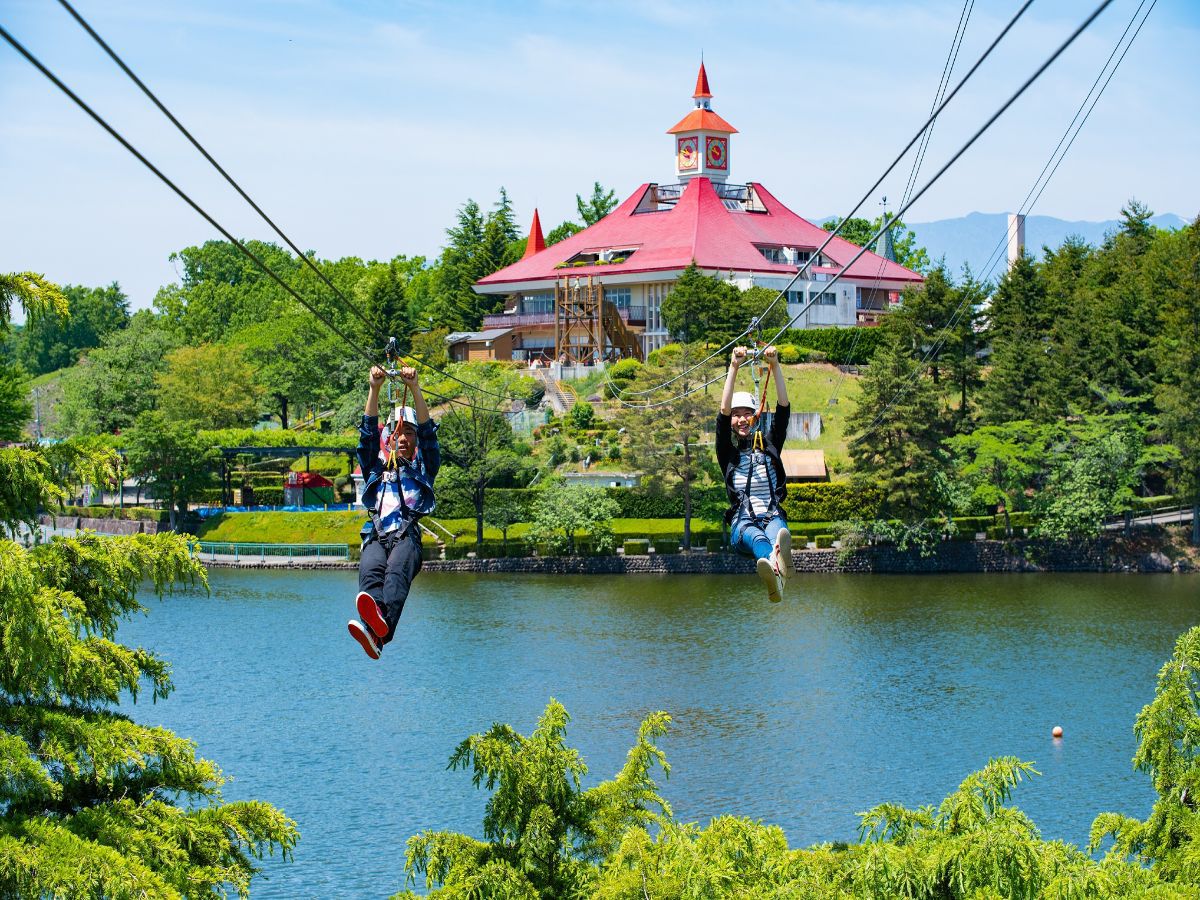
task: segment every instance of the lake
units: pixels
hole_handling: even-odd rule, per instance
[[[1199,577],[1163,575],[799,576],[790,582],[783,603],[769,604],[752,577],[652,576],[583,577],[422,574],[407,605],[398,638],[372,663],[345,631],[357,586],[353,571],[210,571],[211,592],[178,592],[120,629],[121,641],[150,647],[172,663],[176,692],[165,701],[126,706],[133,718],[189,737],[232,778],[225,798],[269,800],[297,821],[302,835],[292,864],[270,860],[251,891],[256,898],[384,897],[404,887],[404,843],[423,829],[451,829],[480,836],[485,793],[445,766],[458,741],[502,721],[527,735],[552,696],[573,715],[567,738],[590,764],[589,786],[618,771],[644,715],[666,709],[675,721],[661,744],[674,768],[662,788],[680,820],[706,822],[718,813],[746,816],[784,827],[792,847],[857,838],[857,813],[883,801],[934,805],[991,757],[1011,755],[1033,762],[1042,775],[1018,786],[1012,801],[1030,815],[1045,836],[1083,845],[1095,814],[1110,810],[1144,818],[1154,798],[1147,776],[1132,771],[1134,717],[1153,695],[1156,674],[1181,633],[1198,622]],[[1050,737],[1055,724],[1066,730],[1061,742]]]

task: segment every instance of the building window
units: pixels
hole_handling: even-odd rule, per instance
[[[631,305],[632,291],[630,287],[622,287],[618,288],[604,288],[604,298],[609,301],[615,304],[618,309],[629,309]]]
[[[811,295],[811,299],[813,300],[815,305],[824,306],[836,306],[837,300],[836,292],[829,291],[818,294]]]
[[[780,263],[784,262],[782,248],[774,247],[759,247],[758,249],[767,261],[774,263]]]
[[[521,295],[520,312],[523,314],[544,314],[553,312],[553,296],[548,292]]]

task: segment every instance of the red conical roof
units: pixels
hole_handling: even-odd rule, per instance
[[[522,259],[528,258],[545,249],[546,245],[539,219],[538,211],[535,207],[532,222],[526,248],[524,253]]]
[[[706,71],[703,62],[701,62],[696,84],[695,92],[693,97],[698,99],[703,98],[710,98],[713,96],[709,87]]]

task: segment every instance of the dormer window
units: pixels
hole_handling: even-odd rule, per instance
[[[801,266],[808,262],[813,256],[812,251],[792,247],[780,246],[758,246],[759,250],[767,261],[778,264]],[[818,259],[817,264],[821,264]]]
[[[559,267],[578,267],[600,265],[615,265],[625,263],[636,251],[637,247],[618,247],[599,250],[581,251],[562,263]]]

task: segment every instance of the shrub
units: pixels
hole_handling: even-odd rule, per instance
[[[824,353],[831,363],[845,365],[863,365],[869,362],[883,338],[882,329],[855,327],[851,326],[808,329],[790,329],[781,334],[781,341]]]
[[[625,556],[636,555],[647,555],[649,551],[650,541],[643,539],[627,539],[623,545]]]
[[[532,553],[532,549],[528,544],[523,541],[510,541],[505,555],[509,558],[526,558],[530,557]]]
[[[465,542],[458,542],[445,545],[444,550],[444,558],[447,560],[460,560],[467,558],[467,553],[474,549],[472,544]]]
[[[724,543],[722,538],[708,538],[705,543],[706,550],[710,553],[720,552],[724,550]]]
[[[441,556],[441,547],[435,543],[426,543],[422,545],[422,559],[426,561],[440,560]]]
[[[876,517],[883,500],[882,488],[873,486],[866,489],[853,488],[848,482],[817,482],[789,485],[783,507],[784,512],[789,521],[806,522],[828,522],[855,519],[872,519]]]
[[[679,552],[680,546],[680,540],[672,539],[658,539],[653,542],[654,550],[656,554],[674,554]]]
[[[799,363],[802,358],[802,353],[800,349],[793,344],[782,344],[777,346],[779,361],[784,364],[792,364]]]
[[[829,534],[823,534],[815,536],[815,544],[818,549],[828,549],[833,547],[834,540],[834,536]]]

